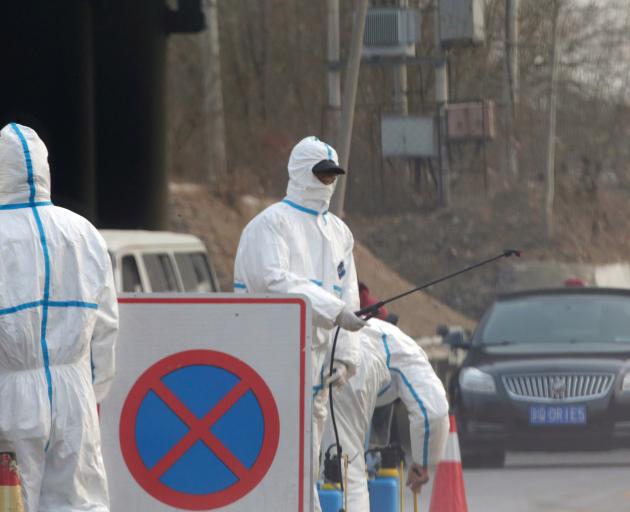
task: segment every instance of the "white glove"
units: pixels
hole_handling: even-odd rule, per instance
[[[354,332],[359,330],[367,325],[367,322],[361,318],[355,315],[355,313],[347,306],[345,306],[335,320],[335,324],[348,331]]]
[[[325,387],[317,393],[313,399],[313,417],[314,419],[323,423],[327,417],[328,411],[328,398],[329,388]]]
[[[334,360],[333,365],[333,370],[332,375],[329,374],[326,378],[324,382],[326,390],[331,383],[335,388],[343,387],[347,382],[348,378],[350,378],[350,375],[348,375],[348,368],[346,364],[341,361]]]

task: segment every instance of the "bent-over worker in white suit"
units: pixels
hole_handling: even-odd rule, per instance
[[[430,468],[436,465],[442,455],[449,430],[448,404],[444,387],[431,366],[425,353],[416,342],[392,324],[373,318],[360,332],[361,364],[367,367],[358,369],[356,374],[345,387],[333,391],[335,416],[341,445],[350,462],[348,472],[348,512],[366,512],[370,510],[364,454],[370,424],[375,407],[386,405],[400,398],[407,409],[410,423],[411,451],[412,462],[408,469],[407,484],[416,493],[428,480]],[[324,446],[334,442],[330,421],[327,421]]]

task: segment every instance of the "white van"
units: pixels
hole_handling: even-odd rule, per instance
[[[104,229],[99,231],[105,240],[112,262],[117,291],[122,292],[215,292],[219,291],[218,281],[204,244],[200,239],[192,235],[161,231],[125,230],[110,230]]]

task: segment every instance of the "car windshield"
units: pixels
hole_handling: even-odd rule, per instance
[[[482,344],[506,345],[520,343],[630,343],[630,297],[595,295],[548,295],[505,300],[496,302],[478,338]]]

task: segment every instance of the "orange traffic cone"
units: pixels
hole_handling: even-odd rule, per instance
[[[0,452],[0,512],[24,512],[21,489],[15,453],[11,452]]]
[[[438,464],[435,475],[430,505],[430,512],[467,512],[467,503],[465,493],[460,451],[456,427],[455,417],[451,414],[450,419],[450,429],[443,457]]]

